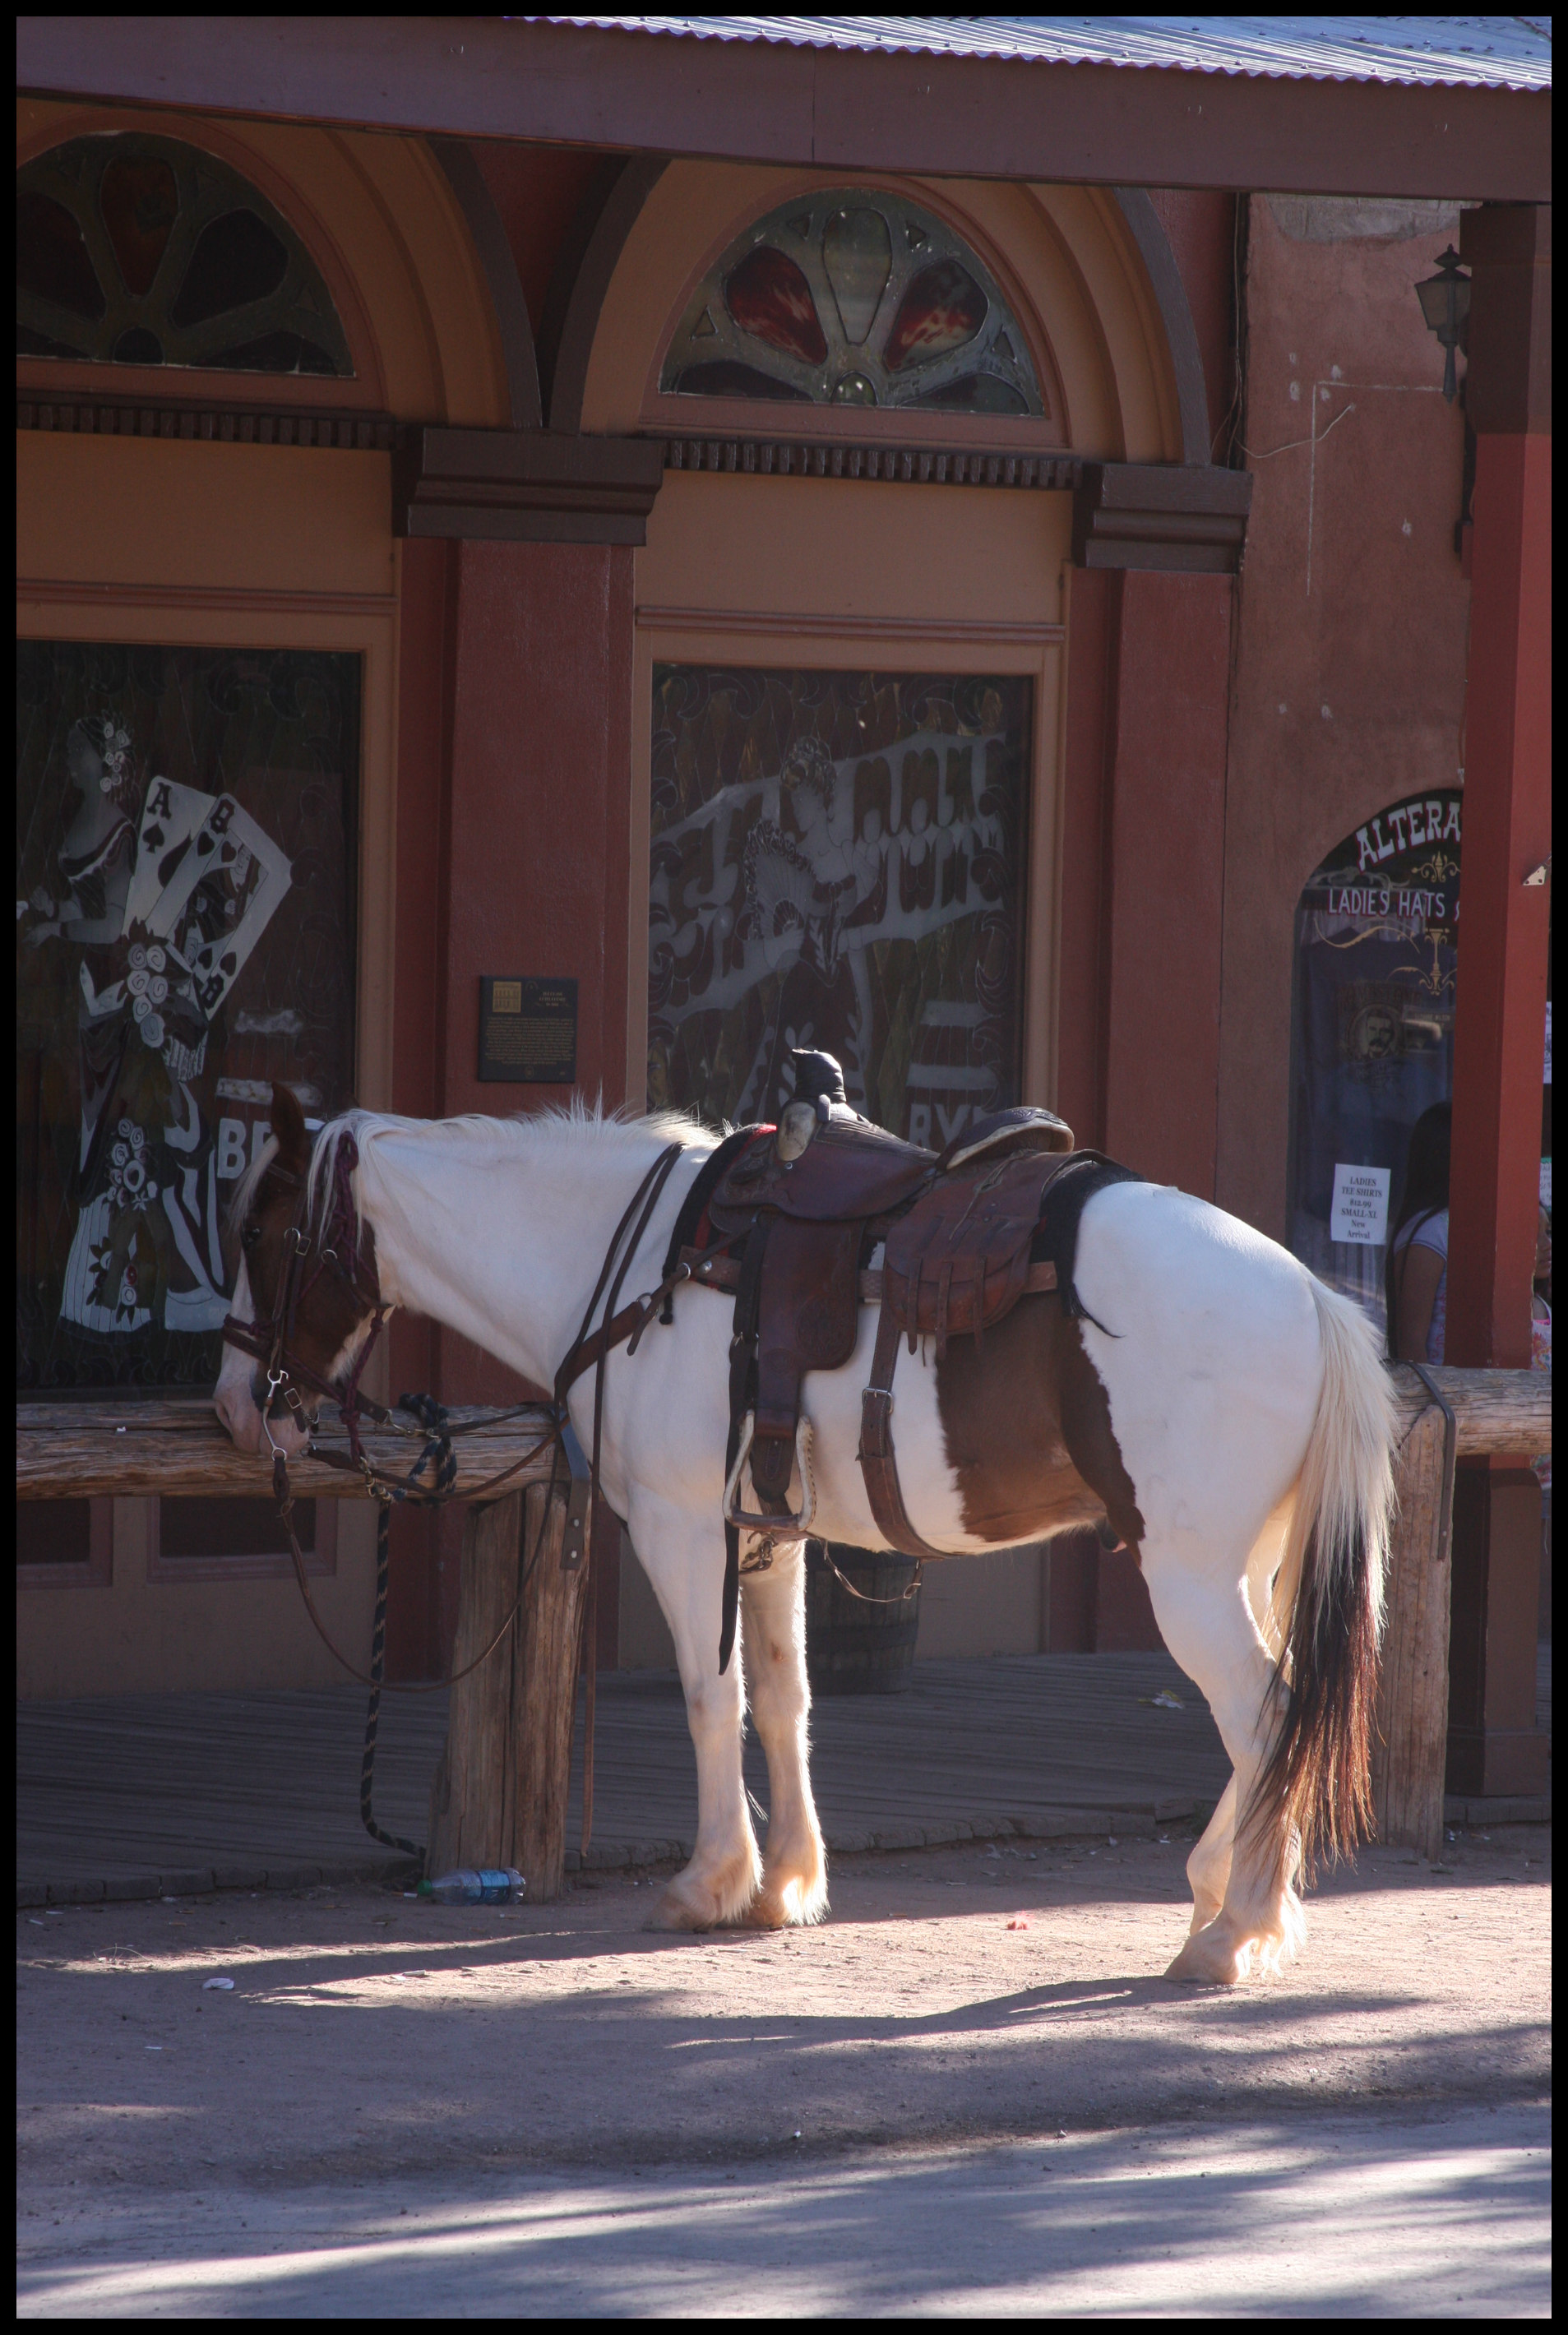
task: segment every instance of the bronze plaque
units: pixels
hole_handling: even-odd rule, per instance
[[[481,976],[478,1078],[482,1081],[573,1085],[576,1078],[577,982],[570,978]]]

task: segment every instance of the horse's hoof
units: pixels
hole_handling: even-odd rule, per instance
[[[745,1917],[751,1926],[766,1929],[812,1925],[821,1921],[827,1911],[828,1901],[825,1877],[819,1872],[815,1879],[802,1875],[769,1881],[766,1876]]]
[[[1234,1949],[1201,1933],[1190,1938],[1163,1974],[1167,1981],[1177,1983],[1233,1987],[1239,1982],[1241,1972],[1239,1958]]]
[[[701,1933],[713,1927],[713,1917],[691,1905],[668,1887],[658,1899],[643,1926],[649,1932],[684,1933]]]

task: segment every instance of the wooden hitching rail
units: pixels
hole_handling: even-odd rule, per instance
[[[147,1495],[268,1495],[270,1463],[236,1450],[208,1398],[171,1401],[19,1403],[17,1414],[17,1497],[36,1499]],[[1459,1458],[1488,1454],[1530,1458],[1551,1449],[1551,1374],[1438,1369],[1430,1374],[1456,1413]],[[460,1492],[506,1468],[546,1432],[542,1410],[456,1439]],[[290,1465],[296,1497],[366,1497],[354,1477],[302,1459]],[[412,1440],[366,1429],[363,1447],[378,1466],[404,1474],[421,1448]],[[1396,1372],[1407,1427],[1430,1400],[1412,1370]],[[341,1425],[324,1417],[316,1439],[326,1448],[347,1452]],[[547,1448],[505,1488],[549,1478]],[[495,1417],[482,1409],[453,1409],[454,1423]]]
[[[22,1403],[17,1411],[17,1497],[24,1499],[186,1495],[270,1497],[270,1458],[238,1452],[207,1399],[136,1402]],[[459,1465],[458,1497],[512,1465],[547,1433],[542,1409],[456,1438],[452,1448]],[[295,1497],[366,1497],[369,1492],[357,1477],[305,1458],[289,1464]],[[392,1477],[405,1476],[422,1448],[419,1441],[367,1428],[363,1447],[374,1464]],[[550,1477],[548,1445],[490,1498],[498,1498]],[[340,1423],[324,1416],[315,1439],[323,1448],[347,1454],[347,1441]],[[453,1425],[497,1416],[486,1410],[454,1408],[450,1414]]]

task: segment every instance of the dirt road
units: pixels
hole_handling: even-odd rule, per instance
[[[1209,2288],[1238,2233],[1300,2259],[1279,2308],[1360,2311],[1420,2308],[1527,2310],[1544,2306],[1540,2129],[1528,2112],[1548,2089],[1549,1833],[1512,1830],[1457,1840],[1440,1867],[1375,1850],[1312,1898],[1308,1952],[1289,1978],[1225,1994],[1168,1987],[1158,1976],[1182,1935],[1186,1840],[841,1859],[831,1921],[818,1933],[671,1939],[641,1931],[647,1886],[619,1876],[576,1889],[560,1907],[436,1910],[364,1889],[118,1905],[20,1916],[22,2307],[28,2315],[615,2312],[740,2309],[749,2260],[760,2276],[751,2310],[1240,2309]],[[618,2285],[590,2229],[633,2208],[689,2235],[694,2198],[790,2196],[818,2233],[805,2286],[744,2219],[717,2217],[698,2253],[731,2268],[709,2299],[665,2247],[666,2283]],[[544,2234],[556,2234],[524,2267],[502,2248],[466,2301],[453,2286],[479,2259],[466,2240],[439,2276],[448,2238],[479,2228]],[[1136,2175],[1166,2200],[1144,2231],[1118,2209],[1116,2258],[1088,2244],[1095,2199]],[[1067,2252],[996,2202],[1044,2177]],[[1278,2224],[1268,2195],[1294,2183],[1318,2200],[1313,2243]],[[953,2232],[920,2291],[892,2234]],[[424,2233],[393,2233],[404,2301],[369,2234],[388,2214]],[[888,2194],[871,2225],[831,2208],[870,2182]],[[1323,2199],[1365,2158],[1354,2211],[1322,2218]],[[1503,2220],[1514,2232],[1493,2278],[1486,2246],[1459,2237]],[[1178,2228],[1183,2271],[1160,2304],[1154,2271]],[[288,2261],[288,2301],[256,2265]],[[991,2256],[963,2268],[979,2229],[993,2233]],[[1190,2233],[1214,2220],[1213,2243],[1192,2263]],[[872,2260],[902,2264],[884,2289]]]

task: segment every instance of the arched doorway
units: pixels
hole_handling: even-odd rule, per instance
[[[1381,1324],[1384,1319],[1383,1269],[1389,1206],[1397,1200],[1411,1128],[1428,1106],[1451,1096],[1463,798],[1459,790],[1437,790],[1387,807],[1341,841],[1308,879],[1296,912],[1288,1199],[1288,1245],[1326,1284],[1354,1297]]]

